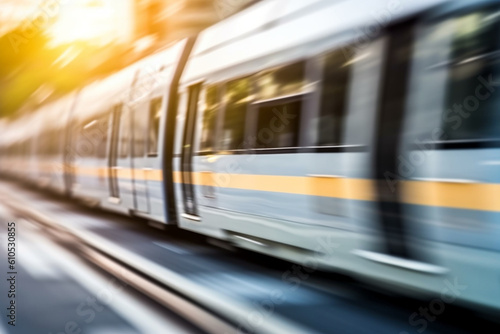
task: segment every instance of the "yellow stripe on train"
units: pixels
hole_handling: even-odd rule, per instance
[[[201,173],[192,173],[193,184],[200,185],[234,189],[274,192],[305,195],[369,201],[376,200],[374,180],[364,179],[309,177],[233,174]],[[500,212],[500,184],[472,183],[451,183],[435,181],[401,181],[403,193],[403,202],[409,204]],[[182,184],[181,172],[174,172],[174,182]]]
[[[199,185],[233,189],[261,191],[316,196],[368,201],[372,201],[376,198],[373,180],[366,179],[313,177],[237,174],[202,172],[193,172],[192,177],[192,183]],[[500,184],[472,183],[451,183],[435,181],[401,181],[404,202],[409,204],[500,212]],[[163,181],[162,170],[152,170],[121,168],[116,171],[118,178],[131,179],[134,174],[138,177],[152,181]],[[100,177],[108,177],[109,168],[81,167],[73,167],[73,174]],[[173,179],[175,183],[183,183],[182,172],[173,172]]]

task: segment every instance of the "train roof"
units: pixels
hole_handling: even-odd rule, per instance
[[[357,0],[313,0],[309,1],[297,0],[267,0],[259,3],[203,31],[200,35],[193,51],[193,55],[183,78],[183,84],[204,80],[206,75],[224,71],[230,76],[244,75],[259,68],[269,67],[283,61],[303,58],[318,51],[314,43],[320,48],[322,43],[333,43],[327,40],[336,35],[343,36],[335,40],[341,43],[351,42],[363,34],[370,35],[369,29],[378,29],[408,16],[446,2],[446,0],[373,0],[369,1]],[[252,61],[258,65],[248,68],[245,64]],[[223,74],[218,79],[225,79]]]

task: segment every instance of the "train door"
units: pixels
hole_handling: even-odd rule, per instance
[[[374,132],[373,141],[366,165],[370,172],[366,171],[359,176],[371,178],[373,182],[361,181],[356,188],[367,188],[361,193],[352,193],[369,201],[364,203],[364,210],[353,208],[353,216],[361,219],[362,233],[360,248],[353,252],[357,255],[374,262],[426,273],[442,273],[445,269],[431,262],[432,256],[426,256],[434,250],[425,250],[415,240],[416,235],[424,233],[420,225],[408,221],[405,217],[405,185],[401,162],[405,159],[402,155],[401,147],[405,134],[405,115],[410,89],[409,81],[413,56],[415,51],[416,25],[415,20],[408,20],[387,29],[382,53],[382,71],[375,119],[373,120]],[[424,206],[421,210],[424,216],[430,214]],[[357,120],[361,123],[369,123]]]
[[[224,158],[216,154],[215,147],[217,139],[217,120],[220,115],[220,102],[219,100],[222,89],[222,84],[209,84],[204,86],[200,93],[200,106],[204,106],[203,110],[198,111],[194,141],[196,153],[194,159],[194,164],[198,172],[200,183],[197,195],[198,202],[196,203],[201,207],[217,207],[218,199],[218,190],[216,182],[217,181],[216,172],[219,161]]]
[[[478,293],[491,304],[498,296],[490,293],[498,284],[485,278],[498,275],[499,269],[498,262],[495,258],[500,250],[500,196],[498,192],[500,156],[500,117],[498,111],[500,100],[499,82],[500,74],[500,46],[498,35],[500,29],[499,6],[490,6],[434,18],[419,29],[418,40],[411,80],[411,94],[408,105],[399,172],[408,181],[403,183],[405,223],[417,232],[416,236],[430,242],[434,247],[426,247],[426,256],[440,262],[448,269],[463,272],[460,277],[463,283],[471,283],[467,293]],[[475,277],[484,277],[483,284],[475,284]],[[473,273],[474,277],[467,277],[467,272]],[[470,260],[481,257],[482,261]]]
[[[229,230],[234,229],[234,225],[221,217],[222,212],[234,219],[238,219],[241,213],[247,211],[245,206],[251,205],[248,200],[245,204],[241,199],[242,193],[238,194],[232,189],[237,179],[241,179],[241,174],[248,174],[245,170],[251,163],[251,158],[246,154],[245,139],[245,130],[247,126],[247,118],[251,92],[251,77],[241,77],[224,83],[209,84],[204,87],[200,101],[204,109],[199,112],[196,135],[195,139],[197,154],[195,165],[198,171],[199,182],[200,186],[197,193],[198,204],[203,210],[204,218],[209,224]]]
[[[121,104],[114,107],[113,116],[113,139],[111,142],[113,146],[109,152],[114,154],[110,156],[109,164],[110,170],[110,197],[108,201],[113,204],[117,204],[126,209],[132,209],[134,204],[132,177],[130,148],[131,142],[130,110]]]
[[[187,219],[196,221],[200,221],[197,205],[193,175],[194,135],[195,129],[196,117],[198,110],[198,101],[202,84],[200,83],[189,87],[188,92],[187,111],[185,121],[185,126],[182,139],[181,162],[181,170],[183,201],[183,206],[184,212],[181,216]]]
[[[372,170],[370,163],[372,158],[371,149],[375,138],[374,127],[383,53],[386,41],[383,37],[361,46],[348,44],[326,52],[314,58],[314,62],[318,86],[314,93],[314,105],[310,107],[310,124],[307,128],[310,144],[314,149],[307,159],[309,162],[307,174],[311,195],[307,202],[312,224],[328,227],[340,248],[329,254],[329,264],[347,267],[355,263],[349,256],[339,256],[339,251],[343,250],[349,253],[360,242],[355,238],[361,237],[361,242],[365,244],[364,236],[373,235],[373,226],[377,225],[374,220],[377,209],[372,197]]]
[[[148,114],[146,111],[149,106],[148,99],[144,99],[136,102],[132,108],[132,168],[134,193],[134,206],[135,210],[145,213],[149,213],[149,198],[147,184],[147,175],[150,168],[148,164],[148,158],[146,155],[146,137],[148,121]]]
[[[164,221],[164,194],[162,184],[163,180],[162,169],[162,165],[159,154],[160,144],[159,140],[160,136],[160,122],[162,114],[163,98],[161,97],[157,97],[150,100],[148,108],[148,115],[146,151],[146,158],[144,170],[145,172],[147,193],[148,193],[149,214],[159,220]]]
[[[118,147],[121,113],[122,105],[117,105],[113,107],[111,115],[111,120],[112,124],[110,146],[108,159],[109,177],[109,187],[110,201],[118,201],[120,197],[118,183],[118,163]]]

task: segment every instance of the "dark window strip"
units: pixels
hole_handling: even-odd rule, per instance
[[[478,140],[456,141],[430,142],[424,142],[417,144],[410,145],[412,150],[447,150],[470,149],[483,149],[500,148],[500,139],[495,140]]]
[[[294,154],[317,153],[359,153],[368,151],[368,147],[361,145],[354,145],[350,146],[314,147],[302,147],[282,148],[278,148],[243,150],[234,150],[221,152],[207,151],[202,152],[198,152],[194,155],[200,156],[217,155],[238,155],[261,154]]]

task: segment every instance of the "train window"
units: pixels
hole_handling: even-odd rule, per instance
[[[256,148],[273,148],[298,147],[298,140],[300,117],[302,106],[302,97],[295,97],[294,98],[278,100],[273,103],[266,103],[258,105],[257,114],[256,143]]]
[[[147,124],[148,120],[147,116],[141,113],[141,108],[145,106],[142,103],[133,108],[133,124],[132,122],[133,130],[133,157],[142,157],[145,155],[146,147],[146,140],[145,135],[146,137]]]
[[[125,107],[122,112],[121,123],[120,121],[119,140],[119,157],[122,158],[126,158],[129,156],[130,146],[130,123],[129,114],[125,112]]]
[[[50,141],[49,150],[49,154],[52,155],[56,155],[58,152],[59,141],[58,140],[57,132],[53,131],[50,131],[52,132],[49,132],[49,143]]]
[[[289,95],[298,94],[302,93],[306,84],[305,69],[305,61],[301,61],[278,69],[264,72],[256,76],[257,98],[260,101],[272,99]]]
[[[53,131],[49,131],[45,133],[46,141],[46,148],[45,146],[46,151],[45,151],[47,156],[55,155],[54,154],[55,150],[54,133]]]
[[[89,127],[93,126],[93,123],[88,121],[77,126],[78,133],[77,134],[77,153],[78,157],[80,157],[84,158],[89,157],[93,155],[93,146],[91,142],[88,137],[88,132],[87,132]]]
[[[50,139],[49,134],[47,131],[42,134],[42,154],[43,156],[47,156],[50,155]]]
[[[496,84],[500,75],[500,47],[497,35],[500,27],[500,12],[484,10],[464,15],[453,19],[455,28],[451,46],[449,71],[446,97],[443,118],[443,140],[484,140],[500,138],[500,114],[497,110],[500,106],[500,96],[494,92]]]
[[[44,156],[46,155],[47,147],[47,142],[46,133],[41,133],[39,136],[38,150],[40,156]]]
[[[61,141],[60,140],[60,135],[58,131],[52,131],[51,136],[52,141],[52,145],[51,146],[52,150],[51,154],[54,155],[55,155],[59,154]]]
[[[57,146],[57,154],[63,154],[64,136],[64,131],[62,130],[58,130],[55,135]]]
[[[347,104],[349,92],[350,73],[351,71],[350,61],[342,50],[337,50],[325,55],[322,59],[323,66],[322,73],[322,84],[320,102],[320,108],[317,122],[317,131],[316,146],[331,146],[343,144],[342,139],[343,124],[344,124],[347,111]]]
[[[162,98],[155,98],[155,99],[151,100],[149,110],[149,120],[148,143],[148,155],[156,155],[158,152],[159,130],[161,114]]]
[[[108,133],[109,131],[109,123],[110,115],[108,114],[99,119],[96,127],[95,140],[96,149],[98,158],[106,158],[107,154]]]
[[[44,143],[44,151],[45,155],[50,156],[54,155],[57,153],[58,149],[58,139],[55,131],[48,131],[44,133],[43,137],[45,138]]]
[[[50,155],[51,147],[50,136],[48,132],[47,131],[42,134],[42,155],[44,156],[48,156]],[[16,150],[18,150],[17,145],[16,146]]]
[[[224,95],[225,108],[222,131],[219,148],[222,150],[244,149],[245,124],[249,100],[251,99],[250,78],[244,78],[236,80],[227,83]]]
[[[305,90],[307,83],[305,72],[305,62],[301,61],[275,70],[266,72],[257,76],[256,80],[257,94],[258,100],[253,103],[252,113],[255,112],[257,125],[255,135],[256,139],[254,144],[255,148],[274,148],[297,147],[299,144],[299,127],[302,107],[305,99],[308,95]]]
[[[27,156],[28,154],[28,142],[26,139],[24,142],[23,140],[22,147],[22,154],[23,156]]]
[[[76,156],[79,157],[85,157],[89,156],[90,152],[90,148],[89,144],[84,135],[84,133],[83,124],[76,124],[75,123],[73,131],[74,129],[76,148]]]
[[[108,121],[107,116],[103,116],[97,119],[91,119],[83,123],[78,141],[79,142],[78,151],[79,155],[86,157],[94,157],[103,158],[106,156],[106,152],[108,133]]]
[[[211,85],[206,88],[205,93],[205,106],[203,114],[202,127],[200,141],[200,151],[205,152],[210,152],[214,151],[216,127],[217,112],[219,109],[219,87],[215,85]]]

